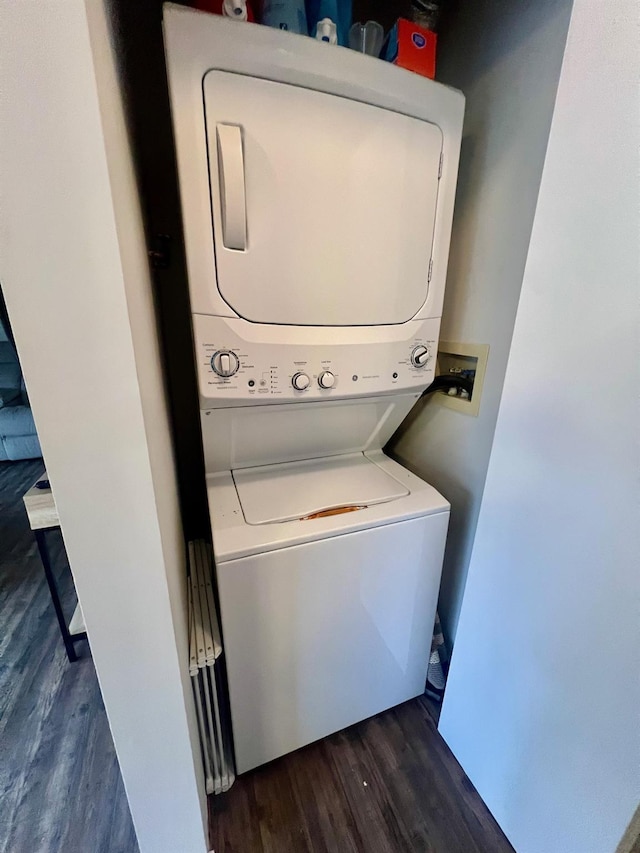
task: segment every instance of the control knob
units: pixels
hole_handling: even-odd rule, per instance
[[[297,372],[292,378],[292,384],[295,389],[300,391],[304,390],[308,388],[310,384],[310,378],[306,373],[302,372]]]
[[[329,371],[324,371],[319,375],[318,379],[318,383],[320,387],[324,389],[328,389],[332,387],[335,383],[335,377],[333,373]]]
[[[216,374],[222,377],[229,377],[235,374],[239,368],[239,359],[232,351],[222,350],[215,353],[211,359],[211,367]]]
[[[422,368],[426,365],[430,357],[430,351],[427,345],[418,345],[413,350],[411,356],[411,361],[414,367]]]

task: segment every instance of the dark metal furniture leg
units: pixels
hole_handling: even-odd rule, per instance
[[[45,574],[59,626],[69,661],[73,662],[77,660],[77,655],[74,648],[74,644],[66,623],[59,596],[57,586],[50,562],[48,549],[46,541],[46,530],[42,529],[34,532]]]

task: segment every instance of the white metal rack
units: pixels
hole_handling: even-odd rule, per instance
[[[190,583],[188,591],[189,599],[190,653],[189,668],[195,700],[206,782],[207,794],[218,794],[228,790],[235,780],[231,731],[227,712],[225,683],[220,659],[223,651],[212,583],[213,559],[210,545],[203,540],[189,542]]]

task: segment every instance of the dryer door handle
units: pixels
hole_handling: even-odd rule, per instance
[[[247,246],[246,201],[243,151],[241,128],[236,125],[219,124],[216,127],[219,175],[223,237],[223,245],[229,249],[245,251]]]

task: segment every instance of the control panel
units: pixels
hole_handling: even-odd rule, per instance
[[[199,384],[202,408],[210,408],[335,398],[348,398],[406,391],[420,391],[433,381],[440,320],[436,319],[409,322],[398,327],[383,327],[360,329],[309,329],[268,326],[262,330],[266,340],[260,340],[261,327],[241,321],[204,315],[194,315],[194,334]],[[247,340],[250,331],[255,340]]]

